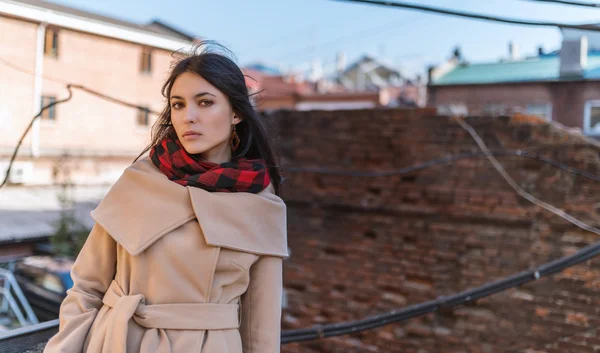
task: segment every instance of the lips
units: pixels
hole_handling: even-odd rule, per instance
[[[202,134],[195,132],[191,131],[187,131],[182,135],[183,137],[190,136],[199,136]]]

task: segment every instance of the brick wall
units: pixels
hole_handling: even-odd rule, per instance
[[[380,177],[335,176],[304,172],[284,172],[283,196],[288,206],[290,257],[285,264],[284,279],[289,305],[284,311],[283,328],[290,329],[356,319],[451,294],[498,279],[569,254],[586,245],[598,241],[598,236],[584,231],[520,198],[484,158],[472,158],[403,175]],[[447,312],[441,312],[371,331],[340,337],[283,346],[283,352],[446,352],[597,352],[600,348],[596,328],[600,322],[600,257],[561,273]],[[434,116],[427,110],[382,110],[304,112],[282,111],[268,116],[279,132],[283,166],[325,167],[337,170],[389,170],[459,153],[478,152],[477,146],[467,132],[449,118]],[[600,146],[536,120],[500,118],[471,118],[466,121],[473,125],[491,149],[535,149],[542,155],[600,176]],[[513,178],[534,195],[596,226],[600,226],[600,183],[553,167],[533,159],[513,156],[498,158]]]

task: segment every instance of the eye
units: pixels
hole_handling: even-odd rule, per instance
[[[174,103],[170,106],[174,109],[178,109],[179,107],[177,106],[182,104],[180,102],[176,102]]]
[[[208,100],[203,100],[199,102],[200,105],[209,106],[210,106],[214,103],[212,101]]]

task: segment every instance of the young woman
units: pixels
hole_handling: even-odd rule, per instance
[[[61,306],[59,331],[49,342],[43,352],[178,353],[262,353],[279,352],[282,284],[282,259],[287,256],[286,206],[278,194],[281,179],[264,125],[251,104],[243,73],[235,63],[226,56],[203,47],[177,62],[163,87],[167,105],[153,128],[153,139],[142,155],[149,150],[149,157],[138,158],[122,175],[91,215],[96,222],[72,269],[74,285]]]

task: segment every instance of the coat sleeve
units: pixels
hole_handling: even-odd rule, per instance
[[[242,313],[240,331],[244,353],[279,353],[280,349],[282,298],[283,283],[282,278],[283,258],[265,255],[260,257],[250,268],[250,278],[248,290],[241,297]]]
[[[71,273],[73,281],[73,287],[67,291],[67,295],[61,305],[59,315],[59,332],[51,338],[43,353],[81,353],[89,330],[103,304],[102,299],[116,273],[116,243],[112,238],[100,225],[95,224],[75,261]]]

